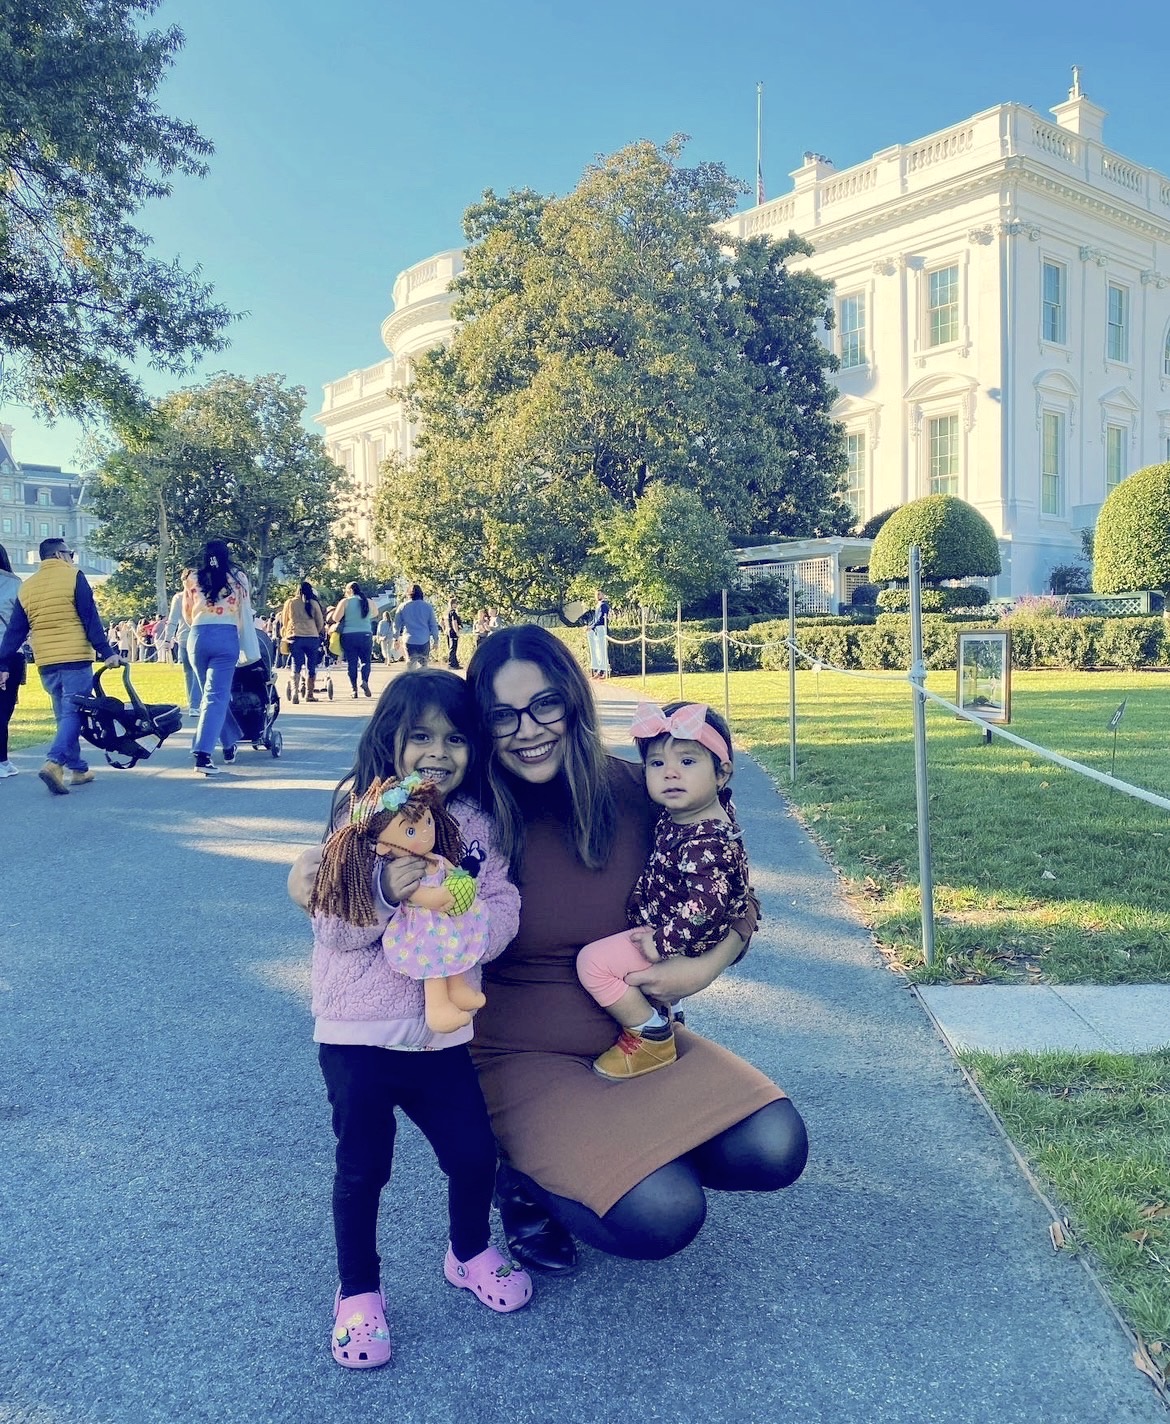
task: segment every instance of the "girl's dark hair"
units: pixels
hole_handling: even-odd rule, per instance
[[[306,580],[300,584],[299,591],[303,600],[306,614],[311,615],[312,611],[312,603],[317,600],[312,586],[310,582]]]
[[[367,618],[369,611],[369,600],[357,582],[353,581],[347,585],[347,590],[351,596],[355,596],[359,599],[362,618]]]
[[[704,720],[710,726],[724,739],[728,749],[727,761],[733,765],[734,759],[731,734],[728,725],[722,716],[708,705]],[[644,766],[651,748],[664,738],[661,734],[651,738],[634,738]],[[669,716],[684,707],[693,704],[683,701],[674,701],[663,706],[662,711],[665,716]],[[717,774],[721,769],[723,762],[716,753],[704,747],[712,757]]]
[[[593,694],[578,664],[561,642],[538,625],[522,624],[497,631],[476,650],[467,669],[467,682],[474,694],[482,727],[487,728],[491,709],[498,703],[494,691],[495,677],[504,665],[513,660],[533,663],[545,674],[551,688],[562,695],[566,704],[566,731],[562,739],[563,761],[560,775],[567,787],[572,809],[571,832],[579,859],[591,870],[605,865],[612,847],[616,824],[615,803],[608,776],[608,755],[599,736]],[[514,872],[518,869],[525,848],[524,823],[515,795],[513,778],[500,767],[492,746],[485,754],[485,775],[500,844]]]
[[[428,710],[437,709],[468,739],[469,764],[457,793],[482,805],[480,741],[475,703],[467,683],[445,669],[425,668],[404,673],[391,680],[383,691],[360,738],[354,766],[344,775],[334,792],[330,825],[351,792],[360,795],[377,782],[400,775],[401,759],[409,731]]]
[[[13,572],[9,556],[5,547],[0,543],[0,571],[9,572]]]
[[[210,603],[215,602],[222,594],[231,592],[233,580],[238,582],[240,571],[232,560],[227,544],[219,540],[210,540],[204,545],[196,574],[197,582],[206,600]]]

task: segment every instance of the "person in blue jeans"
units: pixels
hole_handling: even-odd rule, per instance
[[[38,775],[53,795],[68,795],[71,788],[95,780],[80,750],[81,719],[74,698],[89,696],[93,687],[93,661],[98,660],[111,667],[122,664],[121,655],[110,645],[87,580],[74,563],[74,553],[61,538],[47,538],[40,543],[40,569],[23,583],[0,645],[0,690],[5,689],[9,675],[5,663],[30,639],[42,684],[50,697],[56,722],[56,733],[47,758]],[[71,771],[69,786],[65,781],[65,770]]]
[[[218,771],[212,756],[217,741],[222,744],[225,763],[234,762],[241,732],[230,712],[232,678],[239,658],[242,620],[253,618],[248,580],[232,559],[225,543],[215,540],[205,543],[199,568],[189,575],[184,584],[183,616],[190,626],[188,652],[200,690],[200,708],[193,746],[196,772],[209,777]]]
[[[377,603],[366,596],[357,582],[351,582],[346,585],[345,594],[332,611],[329,621],[331,627],[338,631],[354,700],[358,698],[359,673],[362,691],[367,698],[372,696],[369,681],[372,662],[372,621],[378,613]]]

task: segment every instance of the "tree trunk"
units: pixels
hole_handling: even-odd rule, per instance
[[[169,534],[166,508],[163,493],[160,487],[158,494],[158,549],[156,561],[156,595],[157,613],[165,616],[169,608],[169,600],[167,584],[167,562],[169,551]]]

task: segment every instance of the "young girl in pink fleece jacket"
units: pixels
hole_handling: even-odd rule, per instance
[[[340,1285],[335,1299],[331,1349],[336,1362],[351,1369],[387,1364],[391,1351],[376,1242],[379,1199],[390,1173],[398,1107],[427,1137],[448,1180],[450,1240],[444,1263],[445,1278],[502,1314],[523,1307],[532,1295],[530,1277],[510,1264],[490,1242],[489,1222],[497,1149],[468,1047],[472,1025],[447,1033],[432,1032],[425,1021],[423,983],[391,968],[391,951],[402,906],[430,868],[420,857],[399,857],[378,864],[373,925],[358,926],[324,913],[311,902],[314,938],[312,978],[314,1030],[337,1138],[333,1209]],[[489,918],[483,962],[498,957],[517,932],[520,898],[494,845],[491,819],[459,788],[474,785],[475,709],[466,684],[447,671],[421,670],[394,679],[383,693],[358,746],[356,764],[340,785],[334,800],[334,826],[345,823],[351,798],[389,776],[421,775],[433,783],[459,827],[466,850],[480,862],[476,898]],[[478,988],[479,970],[473,967],[466,976]]]

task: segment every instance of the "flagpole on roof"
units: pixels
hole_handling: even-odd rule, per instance
[[[762,122],[763,82],[759,81],[757,85],[757,157],[756,180],[756,201],[758,206],[765,202],[765,195],[762,166]]]

